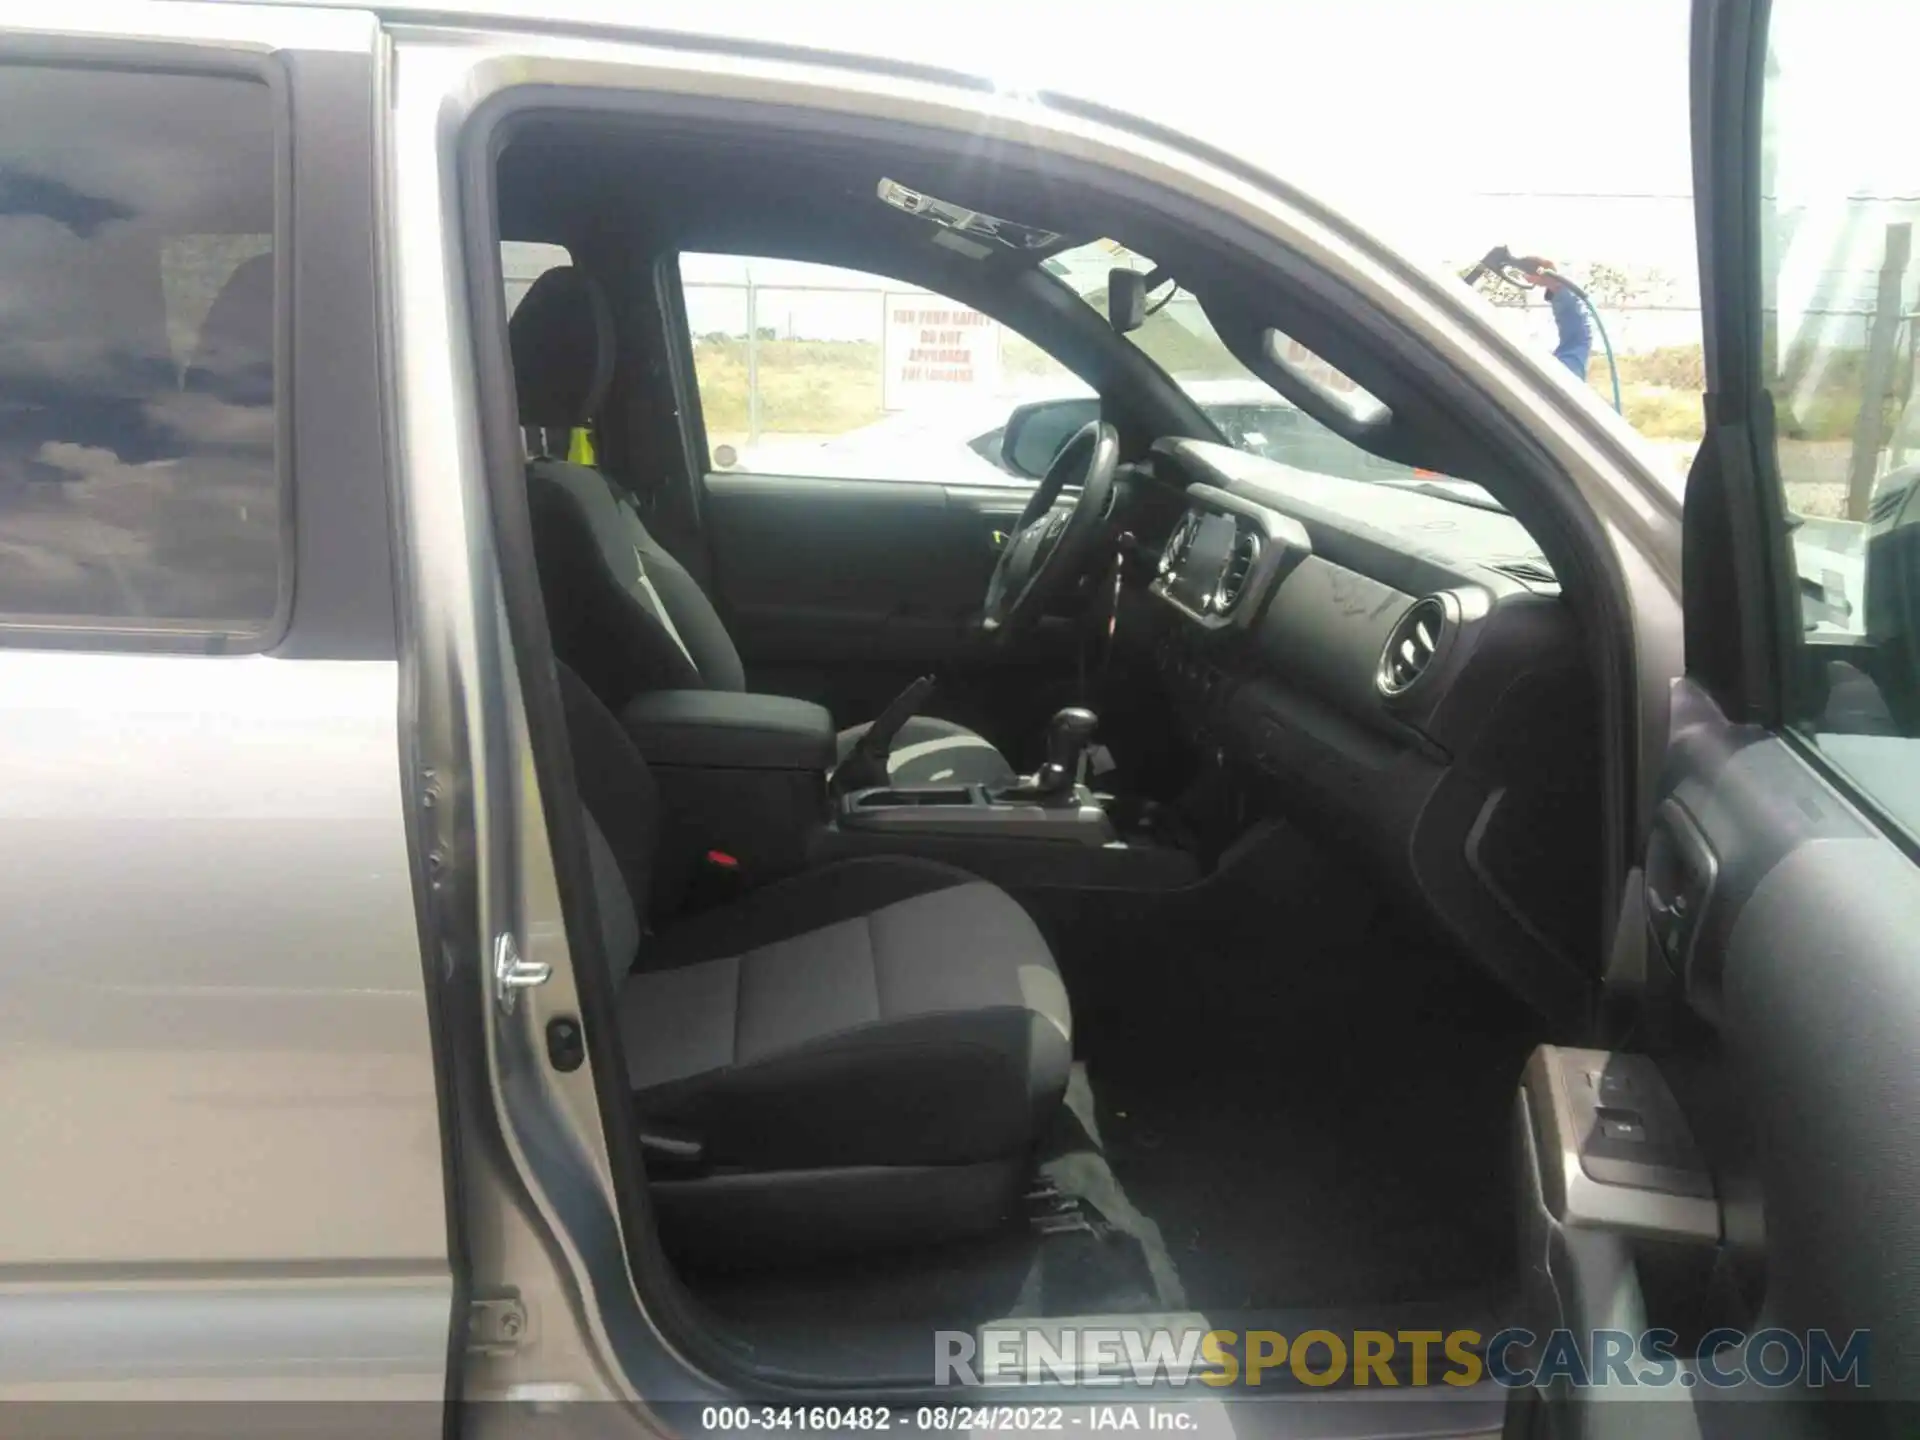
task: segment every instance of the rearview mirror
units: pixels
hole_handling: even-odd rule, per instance
[[[1012,411],[1002,431],[1001,466],[1011,473],[1037,480],[1043,478],[1053,461],[1077,432],[1100,417],[1100,401],[1095,395],[1044,400],[1021,405]]]

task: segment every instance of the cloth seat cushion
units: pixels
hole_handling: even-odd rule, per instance
[[[1020,1155],[1063,1095],[1072,1057],[1067,996],[1047,946],[1032,920],[1007,893],[945,865],[889,858],[830,865],[764,889],[742,904],[666,929],[645,946],[644,966],[625,983],[620,1003],[623,1045],[640,1112],[649,1126],[700,1139],[712,1164],[758,1170],[870,1165],[963,1165]]]

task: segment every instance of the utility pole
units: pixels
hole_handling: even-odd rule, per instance
[[[1860,408],[1854,430],[1848,489],[1848,518],[1855,521],[1867,520],[1884,436],[1884,409],[1891,383],[1895,344],[1900,323],[1905,276],[1911,254],[1912,228],[1910,221],[1887,224],[1884,259],[1880,273],[1864,368]]]

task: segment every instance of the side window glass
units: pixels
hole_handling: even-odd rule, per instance
[[[0,75],[0,625],[221,636],[229,647],[272,642],[289,592],[277,437],[274,233],[277,114],[267,86],[247,79],[6,65]]]
[[[1078,413],[1094,395],[1088,386],[1037,347],[971,306],[884,277],[830,266],[738,256],[682,254],[680,268],[712,473],[1005,485],[1018,478],[1001,464],[1001,436],[1014,409],[1036,401],[1072,402]]]
[[[1763,369],[1776,413],[1775,453],[1790,529],[1808,663],[1795,672],[1797,710],[1823,750],[1920,832],[1920,749],[1901,737],[1920,737],[1920,394],[1916,394],[1916,354],[1920,352],[1920,151],[1911,114],[1909,58],[1920,51],[1920,13],[1910,6],[1845,6],[1861,24],[1837,23],[1833,8],[1810,0],[1778,0],[1773,8],[1764,95],[1761,190]]]

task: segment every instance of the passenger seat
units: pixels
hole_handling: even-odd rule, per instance
[[[604,948],[614,969],[625,1060],[641,1120],[651,1195],[669,1248],[684,1256],[734,1261],[938,1241],[989,1229],[1011,1209],[1027,1178],[1034,1142],[1063,1097],[1072,1055],[1068,998],[1047,945],[1027,913],[1005,892],[951,866],[904,857],[865,858],[816,868],[650,934],[645,927],[659,803],[646,764],[620,724],[577,675],[558,670],[587,832]]]

